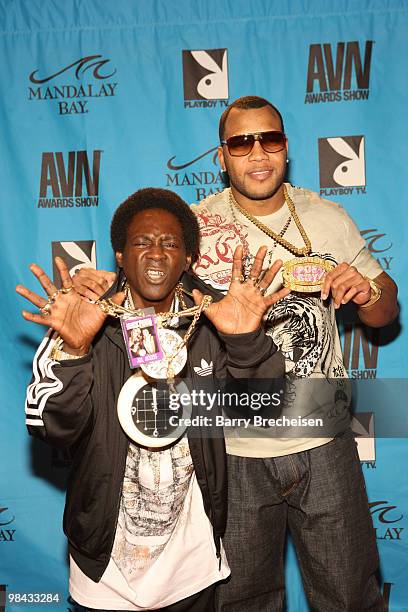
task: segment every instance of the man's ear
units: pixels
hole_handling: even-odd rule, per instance
[[[224,172],[226,172],[226,169],[224,157],[223,148],[222,146],[218,146],[217,154],[221,169]]]
[[[185,270],[186,271],[190,268],[192,261],[192,256],[190,255],[186,257],[186,261]]]
[[[120,252],[116,252],[115,254],[117,265],[121,268],[123,268],[123,254]]]

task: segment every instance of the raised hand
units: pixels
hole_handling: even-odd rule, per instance
[[[23,310],[22,315],[26,320],[52,328],[59,333],[64,342],[64,350],[75,355],[86,354],[93,339],[102,326],[106,316],[96,304],[92,304],[82,299],[80,295],[74,290],[71,278],[67,267],[62,259],[57,257],[55,262],[61,277],[62,289],[58,290],[43,270],[35,264],[30,265],[30,269],[45,291],[48,299],[40,296],[20,284],[15,288],[18,293],[40,309],[39,315]],[[118,293],[112,298],[117,304],[121,304],[124,298],[124,293]]]
[[[96,270],[92,268],[81,268],[72,278],[72,284],[76,292],[83,297],[90,300],[97,300],[111,287],[116,277],[116,273],[103,270]]]
[[[242,259],[243,251],[242,246],[238,246],[235,250],[233,258],[232,275],[232,281],[228,292],[224,298],[218,302],[212,304],[205,310],[205,314],[221,333],[235,334],[255,331],[261,324],[263,316],[272,305],[289,294],[291,290],[284,288],[269,295],[264,295],[282,266],[282,260],[277,260],[263,275],[262,280],[258,283],[258,278],[261,274],[264,260],[268,247],[260,247],[256,256],[247,280],[243,283],[242,270]],[[194,299],[196,304],[200,304],[204,296],[197,290],[193,290]]]

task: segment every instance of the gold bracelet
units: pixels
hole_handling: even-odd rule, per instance
[[[366,304],[359,305],[359,308],[363,309],[371,307],[373,305],[381,298],[382,294],[382,287],[379,285],[373,280],[365,276],[364,275],[364,279],[367,280],[370,286],[371,292],[371,296],[368,302],[364,303]]]
[[[67,360],[72,359],[79,359],[87,355],[88,353],[84,355],[73,355],[66,352],[62,348],[64,341],[59,335],[55,341],[54,345],[51,350],[49,355],[50,359],[57,361]]]

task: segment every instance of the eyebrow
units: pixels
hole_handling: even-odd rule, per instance
[[[140,237],[145,238],[151,238],[152,236],[153,235],[146,232],[137,232],[132,234],[131,234],[130,238],[136,238]],[[181,237],[175,234],[163,234],[159,236],[162,239],[169,239],[182,241]]]

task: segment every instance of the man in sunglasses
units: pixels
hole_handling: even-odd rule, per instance
[[[273,339],[285,356],[287,373],[291,380],[328,386],[322,390],[329,395],[331,426],[324,434],[310,427],[299,435],[299,427],[268,428],[227,439],[229,487],[228,524],[224,542],[232,573],[230,582],[219,589],[219,609],[228,612],[259,612],[284,609],[284,551],[287,527],[291,532],[300,565],[305,591],[311,606],[319,612],[353,610],[383,610],[382,598],[375,574],[378,568],[378,555],[361,469],[354,439],[349,427],[348,396],[346,378],[334,310],[349,302],[354,303],[362,323],[376,327],[388,324],[397,316],[396,286],[366,249],[357,227],[341,207],[307,190],[294,188],[285,181],[288,147],[281,114],[269,101],[254,95],[235,100],[222,114],[219,127],[220,143],[218,153],[221,167],[228,175],[230,187],[192,207],[199,221],[201,237],[200,254],[194,270],[208,283],[226,292],[231,281],[230,268],[235,245],[242,244],[245,257],[243,280],[250,275],[251,264],[260,245],[267,245],[265,267],[277,259],[287,262],[296,258],[319,258],[310,265],[331,268],[315,291],[305,293],[295,290],[270,310],[267,319]],[[104,289],[111,279],[110,274],[85,271],[75,280],[80,291],[91,298]],[[311,415],[321,387],[304,387],[297,393],[291,411],[293,416]],[[288,282],[297,281],[296,289],[302,286],[293,270]],[[283,281],[276,277],[270,291],[276,291]]]
[[[288,147],[281,113],[268,100],[251,96],[238,99],[226,109],[220,119],[218,156],[222,170],[228,174],[230,187],[192,207],[200,223],[200,258],[194,269],[205,281],[226,291],[231,280],[228,267],[235,244],[242,244],[247,259],[243,274],[246,279],[258,246],[267,245],[266,263],[279,258],[285,262],[312,258],[310,265],[330,270],[312,292],[304,292],[303,275],[296,276],[296,267],[289,268],[290,295],[270,310],[266,321],[271,325],[270,333],[286,359],[288,377],[306,385],[298,386],[292,409],[294,415],[312,414],[316,396],[329,390],[327,416],[332,417],[324,435],[311,429],[299,436],[295,427],[282,428],[280,437],[273,437],[267,429],[251,438],[241,436],[227,439],[229,490],[228,522],[225,545],[232,572],[230,583],[219,589],[219,609],[231,612],[283,610],[285,593],[283,564],[286,531],[289,526],[300,566],[305,592],[312,608],[321,612],[347,610],[384,610],[383,600],[375,574],[378,568],[378,554],[356,445],[350,429],[346,377],[334,310],[352,301],[363,324],[378,327],[388,324],[397,316],[396,285],[369,253],[355,224],[340,205],[322,200],[317,194],[285,183]]]

